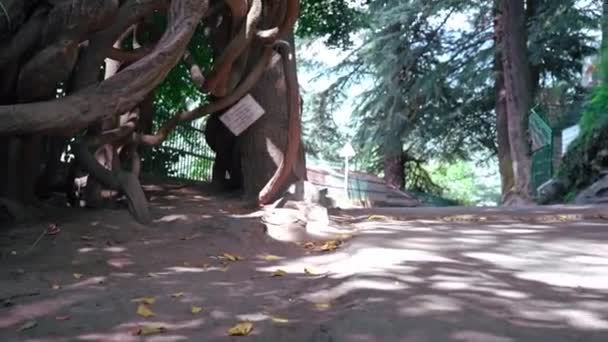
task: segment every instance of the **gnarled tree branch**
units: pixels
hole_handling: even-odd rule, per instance
[[[208,77],[205,83],[205,89],[215,96],[222,97],[226,95],[231,72],[233,64],[238,58],[248,47],[255,36],[257,25],[261,18],[262,10],[262,0],[253,0],[247,16],[246,21],[239,33],[232,40],[223,52],[213,67],[211,73]]]
[[[166,76],[182,56],[195,29],[208,7],[208,1],[200,0],[173,0],[170,8],[168,29],[158,43],[153,52],[97,86],[92,86],[74,94],[58,100],[15,105],[0,106],[0,135],[11,135],[58,130],[67,130],[76,131],[102,118],[129,111],[144,99]]]
[[[139,135],[137,139],[139,143],[151,146],[156,146],[161,144],[168,136],[173,129],[180,123],[187,122],[224,110],[238,101],[249,92],[249,91],[261,77],[269,63],[272,56],[272,48],[265,48],[262,56],[252,71],[248,75],[242,83],[229,95],[209,104],[197,108],[180,114],[175,116],[163,125],[155,135]]]
[[[280,53],[283,64],[283,71],[286,81],[288,95],[288,138],[286,151],[284,153],[282,161],[272,177],[260,192],[258,198],[258,204],[262,205],[267,204],[274,200],[278,193],[284,185],[295,166],[300,146],[301,135],[300,118],[300,100],[294,59],[295,57],[289,44],[285,41],[280,40],[275,43]]]
[[[256,34],[257,38],[264,43],[270,44],[276,40],[283,39],[287,36],[292,29],[296,22],[299,15],[299,0],[287,0],[287,7],[284,19],[279,27],[258,31]]]

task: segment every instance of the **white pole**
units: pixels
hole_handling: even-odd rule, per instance
[[[345,165],[344,184],[344,188],[346,199],[349,199],[348,186],[349,165],[349,157],[347,156],[345,156]]]

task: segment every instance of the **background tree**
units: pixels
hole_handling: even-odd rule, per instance
[[[512,179],[511,148],[508,144],[507,126],[496,124],[506,122],[506,115],[500,115],[506,99],[499,85],[503,68],[500,45],[495,34],[497,4],[486,1],[458,1],[438,0],[422,2],[369,1],[365,10],[374,15],[366,20],[367,26],[359,33],[363,43],[349,55],[345,61],[330,72],[340,75],[335,82],[323,95],[333,101],[325,102],[325,111],[331,112],[344,97],[345,89],[363,82],[373,84],[368,92],[363,93],[352,117],[356,133],[354,141],[362,147],[358,156],[360,164],[367,165],[368,169],[383,174],[396,185],[402,185],[404,167],[386,167],[381,165],[407,165],[411,159],[442,159],[447,161],[466,158],[483,153],[499,157],[503,179],[503,194],[511,189]],[[533,74],[529,86],[532,92],[531,103],[544,111],[543,95],[545,91],[560,86],[566,96],[564,106],[572,105],[580,96],[581,90],[578,83],[583,57],[596,51],[588,30],[597,26],[597,12],[592,8],[576,6],[576,1],[562,0],[558,1],[528,1],[524,29],[529,72]],[[404,150],[409,154],[409,158],[402,158]],[[522,137],[527,141],[527,134],[524,129]],[[404,182],[409,183],[407,173]]]

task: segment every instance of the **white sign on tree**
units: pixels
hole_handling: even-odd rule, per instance
[[[220,119],[232,133],[238,136],[260,118],[266,112],[249,93],[234,105],[220,117]]]

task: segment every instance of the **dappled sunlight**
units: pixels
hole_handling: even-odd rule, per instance
[[[183,215],[167,215],[160,218],[156,220],[153,221],[156,223],[170,223],[178,221],[189,221],[188,217],[189,216],[181,214]]]
[[[597,330],[601,329],[603,330],[608,329],[608,320],[602,319],[601,316],[596,313],[585,310],[569,309],[560,309],[552,311],[554,314],[562,319],[572,326],[576,328],[583,329]]]
[[[155,226],[143,228],[117,224],[115,229],[103,229],[116,221],[100,221],[94,228],[87,223],[62,228],[72,254],[30,264],[21,274],[5,272],[4,279],[18,279],[28,286],[35,284],[42,289],[35,297],[14,300],[14,307],[0,309],[0,322],[12,331],[0,333],[0,340],[29,340],[11,338],[18,335],[32,341],[224,341],[229,328],[244,320],[254,325],[249,339],[263,341],[383,341],[514,342],[530,336],[555,336],[555,331],[568,331],[584,338],[608,331],[608,251],[604,242],[608,235],[600,226],[573,226],[574,222],[552,224],[497,221],[461,222],[438,219],[399,221],[392,219],[345,219],[349,233],[327,249],[317,248],[329,242],[324,240],[298,244],[281,242],[268,238],[260,227],[258,212],[239,214],[226,207],[225,214],[205,208],[195,211],[183,207],[196,205],[187,203],[176,213],[157,211]],[[162,325],[164,332],[143,338],[134,334],[143,325]],[[153,298],[155,303],[148,305],[154,316],[142,317],[134,298]],[[34,319],[40,326],[24,332],[16,332],[19,326]],[[64,322],[55,317],[72,316]],[[43,252],[52,251],[50,243]]]
[[[179,266],[176,266],[167,268],[170,271],[176,273],[200,273],[208,271],[203,268],[191,267]]]
[[[112,253],[122,253],[127,251],[128,250],[124,247],[117,246],[113,246],[111,247],[107,247],[103,249],[104,251]]]
[[[468,331],[461,331],[454,333],[450,336],[454,341],[471,342],[515,342],[515,340],[511,338],[504,337],[498,336],[492,333],[486,332],[472,331],[466,330]]]
[[[67,308],[77,303],[82,302],[90,298],[92,295],[78,294],[68,294],[58,298],[42,300],[26,304],[22,304],[6,311],[2,311],[3,313],[0,317],[0,328],[3,329],[13,327],[26,321],[47,315],[56,314],[62,310]]]
[[[426,316],[441,313],[449,313],[458,312],[462,310],[466,302],[446,296],[438,295],[419,295],[417,296],[413,296],[404,301],[399,302],[399,307],[398,312],[404,316]]]
[[[66,289],[81,289],[85,288],[90,289],[102,284],[107,280],[107,277],[103,276],[92,276],[94,277],[89,277],[83,280],[73,284],[65,286]]]
[[[329,289],[326,289],[310,293],[301,297],[310,302],[315,303],[332,301],[344,296],[352,292],[360,290],[391,291],[398,291],[408,289],[408,285],[400,282],[387,280],[385,279],[380,278],[376,279],[349,279],[342,282],[338,285]]]

